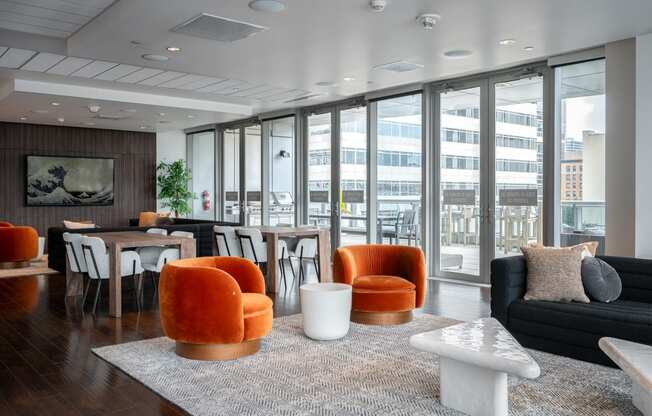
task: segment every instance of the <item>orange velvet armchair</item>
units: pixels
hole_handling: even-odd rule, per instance
[[[261,339],[272,330],[273,304],[271,299],[265,295],[265,280],[259,268],[250,260],[233,257],[201,257],[179,260],[168,263],[161,272],[159,291],[160,314],[163,329],[167,336],[176,341],[176,351],[178,355],[191,359],[210,360],[222,360],[233,359],[256,353],[260,349]]]
[[[0,269],[27,267],[30,265],[30,261],[38,256],[39,244],[38,233],[34,228],[26,226],[13,226],[12,224],[2,221],[0,224]]]
[[[404,323],[412,320],[412,310],[421,307],[424,302],[427,271],[424,254],[420,248],[408,246],[371,244],[344,247],[337,249],[334,259],[333,274],[334,281],[352,285],[352,305],[351,320],[358,323],[383,325]]]

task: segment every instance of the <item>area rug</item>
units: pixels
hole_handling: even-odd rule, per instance
[[[303,335],[301,314],[275,319],[273,331],[264,341],[261,351],[256,355],[229,362],[206,362],[187,360],[174,355],[174,342],[165,337],[93,349],[96,354],[124,371],[192,415],[460,415],[460,413],[444,407],[439,402],[438,360],[435,355],[418,351],[409,346],[408,339],[413,334],[448,326],[457,322],[446,318],[424,315],[405,325],[384,327],[353,324],[348,336],[338,341],[316,342]],[[641,415],[631,404],[631,384],[621,371],[536,351],[530,351],[542,368],[542,374],[536,381],[510,377],[510,415]]]
[[[60,272],[55,270],[48,267],[47,257],[43,260],[32,262],[29,267],[12,269],[0,269],[0,278],[9,278],[26,276],[43,275],[55,274]]]

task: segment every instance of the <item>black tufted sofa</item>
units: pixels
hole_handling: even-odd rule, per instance
[[[526,288],[527,263],[523,256],[494,259],[491,265],[491,314],[504,325],[521,344],[527,347],[590,362],[613,366],[615,364],[598,348],[598,340],[602,337],[609,336],[652,345],[652,260],[618,257],[598,256],[617,270],[622,280],[623,290],[619,299],[611,303],[592,302],[588,304],[539,301],[523,301]]]

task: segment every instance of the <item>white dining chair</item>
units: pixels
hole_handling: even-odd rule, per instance
[[[164,236],[168,235],[168,233],[166,229],[158,228],[150,228],[146,230],[146,233],[164,235]]]
[[[179,248],[173,247],[167,247],[153,246],[151,247],[142,247],[139,251],[143,269],[151,275],[154,288],[156,294],[157,288],[156,278],[161,272],[163,268],[168,262],[180,259],[180,252]],[[174,231],[169,236],[193,239],[195,235],[191,232],[181,231]]]
[[[70,269],[74,273],[87,274],[87,266],[81,246],[82,235],[77,233],[73,233],[63,232],[63,238],[66,250],[66,255]]]
[[[215,235],[217,251],[218,256],[224,256],[243,257],[240,242],[234,227],[226,226],[214,226],[213,229]]]
[[[238,228],[236,232],[239,239],[243,257],[252,261],[260,267],[263,265],[268,268],[267,249],[267,243],[263,241],[262,233],[256,228]],[[277,249],[277,259],[273,260],[278,262],[285,287],[287,290],[287,280],[285,264],[287,262],[289,263],[293,276],[295,276],[294,270],[289,258],[290,253],[286,242],[279,239]]]
[[[315,269],[318,281],[320,282],[320,273],[317,261],[317,239],[313,238],[304,238],[299,240],[293,252],[290,253],[290,259],[298,262],[299,269],[298,284],[300,286],[306,275],[304,267],[304,262],[312,263]],[[294,288],[294,280],[292,285]]]
[[[100,293],[102,280],[107,280],[110,276],[110,272],[109,255],[105,243],[101,238],[95,237],[81,236],[81,246],[87,266],[89,281],[84,292],[82,307],[84,307],[92,279],[97,281],[97,285],[93,307],[93,314],[95,313]],[[144,270],[141,264],[141,259],[136,251],[123,251],[121,254],[121,277],[131,276],[134,280],[134,284],[137,300],[140,298],[139,293],[142,287],[139,283],[140,277]],[[141,304],[137,301],[139,309]]]

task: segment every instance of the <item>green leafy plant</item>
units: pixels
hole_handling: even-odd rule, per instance
[[[184,160],[181,159],[170,163],[163,161],[157,167],[157,182],[159,190],[158,198],[162,201],[162,206],[170,208],[174,212],[175,218],[181,215],[190,214],[192,211],[189,201],[196,199],[195,194],[189,190],[190,181],[192,178],[191,171],[187,167]]]

